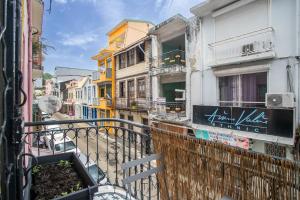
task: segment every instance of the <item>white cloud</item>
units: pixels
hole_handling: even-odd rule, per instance
[[[96,41],[98,39],[97,36],[97,34],[93,32],[85,32],[87,33],[77,34],[72,34],[58,33],[62,38],[61,43],[65,46],[80,46],[82,47],[87,44]]]
[[[65,4],[69,1],[67,0],[55,0],[56,3]]]
[[[170,17],[178,13],[186,17],[189,17],[193,15],[189,11],[191,7],[198,4],[204,0],[163,0],[165,1],[160,0],[156,0],[155,2],[156,10],[159,12],[160,18],[165,19]]]

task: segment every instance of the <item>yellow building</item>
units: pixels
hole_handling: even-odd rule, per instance
[[[153,26],[151,22],[136,20],[125,19],[115,26],[112,30],[107,33],[108,39],[108,47],[101,49],[98,54],[92,57],[93,60],[97,60],[98,68],[98,72],[93,75],[93,83],[97,84],[98,96],[93,102],[93,107],[97,108],[97,112],[98,118],[115,118],[115,94],[116,84],[115,75],[115,66],[114,54],[115,52],[128,46],[140,39],[144,37],[148,33],[149,29]],[[107,126],[113,124],[104,124]]]

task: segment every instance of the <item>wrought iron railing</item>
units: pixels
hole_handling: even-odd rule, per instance
[[[147,111],[149,108],[149,101],[145,98],[124,98],[118,97],[120,98],[116,98],[116,109],[120,109],[135,110],[143,110]]]
[[[66,148],[65,142],[72,140],[74,144],[73,150],[78,156],[85,155],[87,159],[87,164],[92,161],[105,173],[106,177],[104,182],[102,175],[98,173],[97,180],[99,187],[99,192],[103,186],[109,186],[122,189],[125,191],[131,190],[132,196],[136,199],[159,199],[159,188],[156,176],[149,176],[148,178],[142,179],[133,183],[130,188],[124,186],[122,182],[125,176],[124,172],[121,169],[121,165],[126,162],[142,158],[153,152],[151,142],[150,127],[129,121],[117,119],[96,119],[94,120],[78,120],[56,121],[31,122],[25,123],[25,127],[35,127],[40,129],[36,131],[25,132],[24,141],[32,141],[32,154],[35,156],[48,155],[65,152]],[[151,162],[147,164],[141,165],[129,171],[129,175],[134,175],[147,170],[156,163]],[[60,141],[64,144],[62,151],[56,151],[54,147],[48,144],[57,144],[57,139],[60,134]],[[59,125],[60,128],[52,129],[47,129],[51,125]],[[95,125],[90,125],[94,123]]]

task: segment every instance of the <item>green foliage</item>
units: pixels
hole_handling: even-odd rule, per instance
[[[64,167],[66,168],[71,167],[71,163],[68,161],[62,160],[61,159],[58,163],[59,166]]]
[[[44,73],[43,75],[43,79],[46,80],[53,78],[53,76],[52,75],[48,73]]]
[[[62,191],[61,196],[65,196],[68,195],[68,192],[63,192]]]
[[[33,167],[32,170],[32,174],[36,174],[41,171],[42,167],[39,165],[37,165]]]

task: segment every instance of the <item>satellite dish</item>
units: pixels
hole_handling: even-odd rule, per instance
[[[54,96],[47,95],[42,97],[38,100],[38,106],[41,111],[46,113],[51,114],[58,112],[61,108],[62,106],[62,102],[58,97]]]

